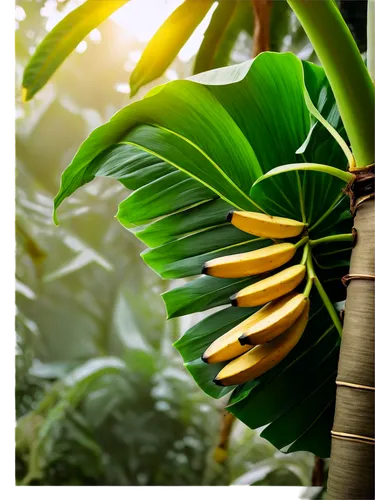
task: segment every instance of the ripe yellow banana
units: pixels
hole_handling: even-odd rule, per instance
[[[254,345],[263,344],[270,341],[284,332],[294,324],[298,317],[302,314],[308,299],[302,294],[293,293],[268,304],[262,308],[264,315],[262,319],[249,327],[239,338],[239,343],[244,344]]]
[[[304,223],[291,219],[263,214],[262,213],[243,211],[232,211],[228,213],[227,218],[228,222],[231,222],[234,226],[243,231],[260,237],[281,239],[294,237],[299,235],[304,229]]]
[[[267,305],[233,328],[215,340],[205,351],[202,356],[203,361],[211,364],[230,360],[248,351],[253,346],[247,345],[241,345],[238,338],[247,331],[251,326],[260,322],[268,316],[269,312],[269,305]]]
[[[216,277],[227,278],[236,278],[250,276],[272,270],[288,262],[294,255],[296,251],[296,246],[291,243],[280,243],[252,251],[213,259],[205,263],[201,273]]]
[[[202,360],[207,363],[215,363],[230,360],[248,351],[252,347],[249,345],[245,346],[240,344],[238,339],[247,329],[250,326],[254,323],[254,316],[258,313],[256,313],[244,321],[215,340],[205,351],[202,356]]]
[[[293,325],[285,332],[266,344],[258,345],[246,353],[228,363],[218,374],[214,380],[215,384],[226,386],[241,384],[259,377],[282,361],[298,342],[302,335],[308,321],[309,307],[309,302],[308,298],[303,312]]]
[[[306,272],[306,266],[298,264],[287,268],[273,275],[246,287],[230,297],[231,302],[233,306],[244,307],[251,307],[265,304],[270,301],[283,296],[295,289],[303,280]]]

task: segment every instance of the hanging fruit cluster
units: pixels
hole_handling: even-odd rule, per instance
[[[304,252],[301,263],[289,267],[244,288],[230,298],[232,305],[238,307],[264,306],[247,319],[214,341],[205,351],[201,359],[208,363],[229,362],[218,374],[214,381],[219,385],[230,385],[241,384],[258,377],[275,366],[290,352],[300,339],[308,322],[309,310],[309,293],[312,285],[308,283],[303,293],[299,293],[294,290],[304,280],[306,272],[306,252]],[[202,273],[219,278],[240,278],[273,271],[291,260],[299,247],[307,242],[308,238],[304,237],[296,243],[277,243],[254,251],[217,258],[206,262],[202,269]],[[235,211],[228,214],[227,220],[239,229],[255,236],[273,239],[292,238],[301,235],[305,228],[305,224],[294,220],[252,212],[240,212]]]

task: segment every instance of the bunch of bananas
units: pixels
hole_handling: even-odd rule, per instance
[[[309,308],[309,301],[307,289],[302,293],[298,293],[294,290],[304,279],[307,267],[302,263],[288,267],[241,290],[230,298],[232,306],[242,307],[263,306],[257,312],[213,342],[203,354],[202,360],[208,363],[215,363],[229,361],[216,377],[214,382],[224,386],[244,383],[258,377],[276,365],[290,352],[300,339],[308,322]],[[295,254],[299,244],[281,242],[254,251],[217,258],[206,262],[202,269],[202,273],[219,278],[237,278],[250,276],[271,271],[287,263]],[[240,230],[256,236],[272,239],[282,239],[300,236],[305,227],[303,223],[294,220],[252,212],[233,211],[228,214],[227,220]]]

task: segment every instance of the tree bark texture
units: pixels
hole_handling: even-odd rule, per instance
[[[354,221],[354,226],[357,232],[357,240],[352,252],[349,279],[351,275],[367,275],[368,279],[359,278],[348,281],[344,323],[338,370],[337,382],[336,405],[332,438],[331,458],[328,479],[328,490],[327,499],[332,500],[374,500],[374,394],[374,348],[374,293],[375,281],[370,277],[375,275],[375,207],[374,198],[367,197],[366,201],[357,206]]]

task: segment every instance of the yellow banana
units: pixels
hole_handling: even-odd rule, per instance
[[[202,269],[202,273],[212,276],[224,278],[236,278],[250,276],[272,270],[288,262],[294,255],[296,251],[296,246],[290,243],[280,243],[252,251],[213,259],[205,263]]]
[[[309,306],[309,300],[308,298],[303,312],[293,325],[285,332],[266,344],[258,345],[246,353],[228,363],[218,374],[214,380],[215,384],[226,386],[241,384],[259,377],[282,361],[298,342],[302,335],[308,322]]]
[[[259,321],[249,327],[239,338],[239,342],[243,345],[247,344],[252,345],[263,344],[270,341],[284,332],[294,324],[298,317],[302,314],[308,299],[302,294],[293,293],[278,300],[272,302],[263,307],[264,317]]]
[[[263,214],[262,213],[243,211],[232,211],[228,213],[227,218],[228,222],[231,222],[234,226],[243,231],[260,237],[281,239],[294,237],[299,235],[304,229],[304,223],[291,219]]]
[[[252,347],[249,345],[241,345],[238,338],[243,334],[253,325],[263,320],[268,314],[267,306],[266,306],[256,312],[248,318],[215,340],[206,350],[202,356],[202,360],[207,363],[216,363],[230,360],[248,351]]]
[[[246,287],[230,297],[231,302],[233,306],[244,307],[251,307],[265,304],[270,301],[285,295],[295,289],[303,280],[306,272],[306,266],[298,264],[287,268],[273,275]]]
[[[239,338],[253,322],[253,315],[214,341],[205,351],[202,356],[202,360],[207,363],[215,363],[230,360],[248,351],[252,347],[249,345],[246,346],[239,343]]]

